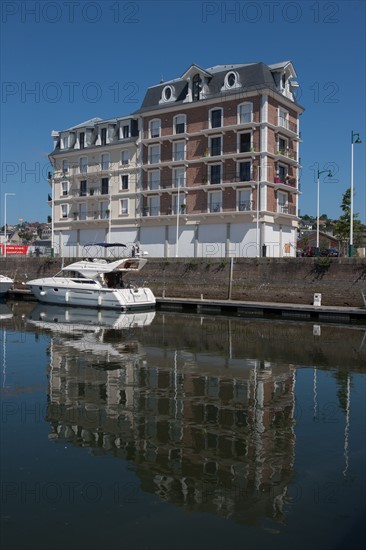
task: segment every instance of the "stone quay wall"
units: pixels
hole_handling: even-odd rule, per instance
[[[286,303],[310,305],[314,300],[314,293],[322,293],[322,305],[337,306],[364,307],[361,290],[366,289],[366,260],[361,258],[321,258],[235,258],[231,267],[231,259],[187,258],[171,259],[151,258],[140,273],[125,275],[124,280],[145,281],[145,285],[150,287],[157,297],[176,297],[214,299],[228,299],[243,301]],[[29,279],[52,275],[59,271],[62,262],[60,258],[32,257],[12,257],[0,258],[0,273],[14,278],[18,285]],[[67,259],[67,265],[74,260]]]

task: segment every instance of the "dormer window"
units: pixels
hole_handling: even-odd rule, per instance
[[[101,145],[104,146],[106,145],[107,141],[107,128],[102,128],[101,131]]]
[[[80,132],[79,137],[79,139],[80,149],[84,149],[85,145],[85,132]]]
[[[68,149],[69,147],[69,135],[66,135],[61,138],[61,149]]]
[[[202,81],[200,76],[201,75],[197,74],[193,77],[192,84],[192,93],[193,101],[198,101],[200,100],[201,90]]]
[[[161,103],[171,102],[171,101],[175,100],[175,90],[173,86],[169,85],[168,85],[164,87],[162,91],[162,96],[160,102]]]
[[[170,100],[172,95],[172,91],[170,87],[169,86],[164,89],[164,98],[167,102],[168,101]]]

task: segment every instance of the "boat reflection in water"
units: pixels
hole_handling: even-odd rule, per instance
[[[119,367],[119,361],[124,359],[132,353],[139,355],[139,342],[132,337],[134,329],[146,327],[151,324],[155,316],[155,311],[123,313],[113,310],[98,310],[91,308],[72,307],[68,308],[62,306],[38,304],[32,311],[28,317],[28,323],[43,330],[50,330],[54,335],[53,344],[72,348],[74,354],[75,350],[83,353],[83,362],[88,364],[91,360],[91,366],[101,363],[104,367],[111,368]]]
[[[133,463],[141,491],[157,494],[162,499],[192,510],[209,512],[232,518],[241,523],[255,524],[261,518],[268,517],[281,520],[285,513],[287,489],[292,479],[295,455],[294,425],[295,421],[295,368],[291,364],[239,357],[235,358],[235,353],[208,353],[202,338],[202,320],[196,317],[193,322],[192,337],[202,339],[198,347],[178,350],[164,345],[164,328],[174,331],[174,316],[160,316],[158,329],[125,334],[119,329],[138,325],[142,329],[153,320],[152,313],[145,317],[131,316],[116,319],[113,339],[109,328],[107,342],[104,336],[106,319],[102,317],[97,327],[86,324],[94,332],[84,333],[85,319],[80,319],[80,334],[72,316],[80,310],[65,311],[63,317],[40,307],[30,322],[52,330],[54,335],[52,340],[47,419],[52,425],[51,439],[65,438],[77,446],[89,447],[97,454],[111,454]],[[113,359],[101,369],[98,356],[102,349]],[[70,334],[58,329],[68,323],[76,329]],[[112,351],[113,347],[118,354],[118,369]],[[213,333],[212,338],[217,341],[217,334]],[[85,349],[93,351],[89,356]]]

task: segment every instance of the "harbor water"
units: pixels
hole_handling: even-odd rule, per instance
[[[287,321],[150,311],[124,314],[108,311],[8,302],[0,304],[1,362],[1,550],[16,550],[225,549],[357,549],[364,546],[366,451],[366,329],[365,325]]]

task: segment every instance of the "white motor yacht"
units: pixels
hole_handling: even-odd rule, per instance
[[[109,260],[102,258],[93,258],[80,260],[62,268],[55,276],[36,279],[27,281],[26,285],[30,288],[37,299],[41,302],[73,306],[86,306],[117,309],[123,311],[151,308],[155,307],[156,302],[155,297],[151,289],[137,283],[125,283],[122,276],[127,273],[138,273],[146,263],[147,259],[141,256],[135,257],[124,257],[119,259]],[[105,243],[98,243],[96,246],[107,248],[117,246],[126,246],[116,243],[111,244]]]

